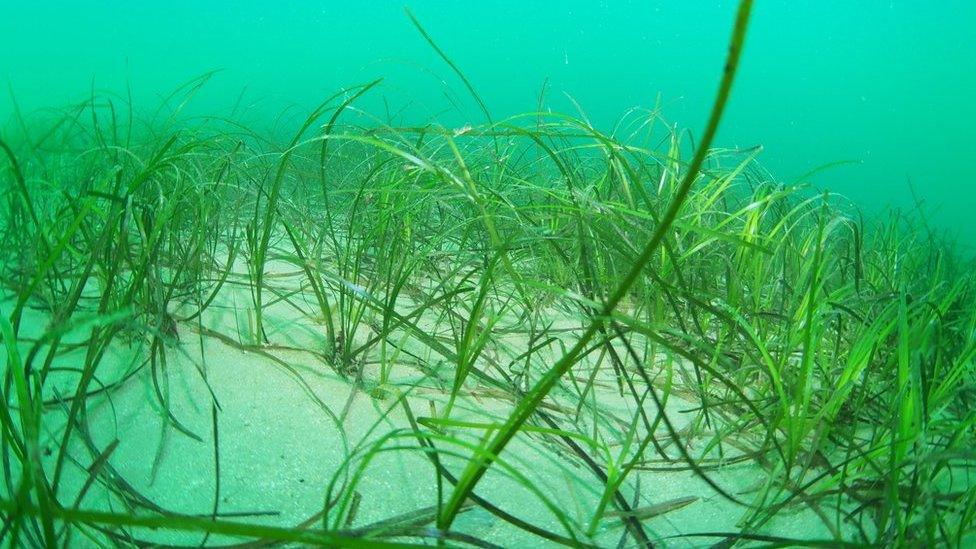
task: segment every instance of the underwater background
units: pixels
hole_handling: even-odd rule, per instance
[[[554,547],[976,547],[976,318],[975,141],[976,9],[972,2],[434,2],[7,2],[0,6],[0,417],[0,546],[19,547]]]
[[[69,104],[97,90],[124,93],[129,86],[137,105],[153,109],[165,94],[207,71],[222,69],[193,101],[192,112],[211,115],[241,102],[254,122],[270,122],[290,104],[303,113],[336,90],[384,77],[381,89],[359,101],[364,112],[396,114],[402,123],[436,122],[457,126],[484,121],[476,105],[457,78],[417,32],[404,12],[405,3],[470,80],[496,119],[534,110],[546,82],[545,107],[576,114],[576,103],[595,126],[607,132],[630,107],[659,107],[665,119],[697,135],[705,121],[727,44],[727,29],[735,2],[595,1],[324,1],[260,2],[250,1],[170,2],[60,1],[5,3],[0,21],[0,120],[9,120],[15,101],[22,111]],[[964,0],[860,1],[760,1],[755,8],[740,74],[715,145],[727,147],[765,147],[758,160],[784,183],[799,179],[845,195],[870,214],[890,205],[909,212],[921,206],[930,224],[957,238],[964,250],[972,250],[976,234],[969,217],[976,206],[976,141],[972,124],[976,119],[976,2]]]

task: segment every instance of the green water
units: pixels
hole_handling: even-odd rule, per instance
[[[816,174],[811,183],[846,195],[870,213],[888,205],[912,211],[920,201],[931,223],[971,244],[976,238],[969,214],[976,206],[976,141],[972,124],[976,119],[976,3],[964,0],[852,1],[759,2],[754,11],[744,62],[716,145],[766,148],[760,160],[778,178],[788,182],[830,162],[853,161]],[[224,69],[193,104],[198,113],[212,114],[233,105],[243,90],[251,114],[270,120],[288,105],[310,106],[340,88],[384,77],[381,93],[364,99],[365,111],[401,113],[405,122],[478,123],[482,117],[460,82],[420,37],[404,14],[402,1],[196,2],[57,2],[9,2],[0,18],[0,78],[24,110],[63,105],[87,95],[91,88],[121,92],[130,86],[138,104],[147,106],[185,81],[212,69]],[[717,83],[734,6],[733,2],[589,1],[540,2],[506,1],[458,2],[419,0],[406,3],[469,78],[497,119],[535,109],[543,83],[548,79],[547,108],[575,113],[572,97],[598,127],[608,130],[629,107],[660,105],[666,118],[699,134]],[[11,113],[10,93],[0,93],[0,118]]]

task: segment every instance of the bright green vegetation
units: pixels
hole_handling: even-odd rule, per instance
[[[731,64],[703,142],[689,158],[684,136],[654,112],[633,111],[608,135],[582,118],[539,111],[466,129],[397,127],[379,118],[369,127],[343,125],[343,116],[375,81],[329,98],[284,141],[252,132],[231,119],[182,120],[180,111],[206,77],[179,90],[152,117],[134,114],[130,100],[99,94],[69,109],[16,118],[0,141],[2,332],[6,356],[0,421],[3,466],[0,540],[13,545],[144,545],[159,531],[183,533],[183,546],[250,541],[365,546],[382,542],[493,546],[463,525],[464,513],[477,508],[536,542],[571,545],[766,544],[966,545],[976,539],[976,267],[927,230],[924,221],[898,215],[868,221],[837,197],[776,181],[756,164],[757,150],[710,149],[746,26],[743,12],[736,27]],[[212,383],[205,359],[185,382],[207,387],[206,430],[187,423],[166,369],[214,343],[268,358],[299,381],[307,374],[286,357],[300,356],[373,401],[381,415],[361,437],[344,432],[353,400],[306,390],[340,434],[322,434],[344,453],[319,489],[321,504],[296,526],[222,512],[222,386]],[[92,410],[141,379],[170,436],[194,439],[212,465],[209,514],[157,504],[119,471],[119,438],[97,436]],[[391,453],[415,455],[421,465],[405,492],[429,490],[427,506],[362,525],[356,510],[371,505],[359,490],[373,462]],[[525,447],[542,448],[551,462],[571,461],[590,488],[582,513],[574,513],[530,480],[531,472],[514,454]],[[732,515],[735,527],[721,532],[699,528],[692,517],[663,534],[658,518],[706,502]],[[521,488],[549,520],[528,520],[502,491],[481,488],[493,474]],[[807,537],[782,534],[776,519],[802,512],[811,526]],[[694,498],[655,484],[657,476],[677,474],[695,486]],[[501,415],[469,411],[473,393],[503,404]],[[440,390],[443,403],[413,396],[422,389]],[[217,312],[233,310],[233,325],[217,321]],[[115,357],[124,349],[136,357],[126,364]]]

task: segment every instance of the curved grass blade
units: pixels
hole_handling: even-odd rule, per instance
[[[657,249],[678,213],[696,178],[716,132],[731,90],[743,45],[752,4],[752,0],[740,0],[722,80],[705,132],[694,157],[678,189],[649,242],[634,263],[624,280],[617,288],[602,308],[601,317],[609,316],[633,285]],[[499,455],[561,377],[578,359],[581,352],[599,329],[603,319],[595,318],[577,342],[536,384],[527,394],[505,424],[487,445],[487,455]],[[491,460],[475,458],[470,461],[445,507],[438,522],[438,527],[443,529],[449,528],[461,507],[491,464]]]

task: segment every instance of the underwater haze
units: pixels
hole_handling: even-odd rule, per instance
[[[746,57],[717,145],[765,148],[759,160],[777,177],[790,182],[828,164],[841,163],[808,178],[814,186],[844,194],[871,213],[889,205],[911,211],[921,204],[930,221],[971,246],[976,240],[970,213],[976,209],[976,101],[976,4],[965,0],[819,1],[762,1],[755,7]],[[406,108],[412,122],[436,120],[444,124],[478,122],[480,113],[456,78],[412,28],[401,1],[190,2],[55,1],[6,3],[0,23],[0,75],[24,110],[61,105],[87,96],[92,88],[121,92],[130,85],[137,103],[145,106],[206,70],[223,69],[196,105],[201,111],[232,105],[244,89],[258,114],[273,118],[288,104],[310,107],[337,89],[384,77],[382,95],[397,109]],[[548,107],[576,113],[570,95],[598,128],[608,130],[631,106],[660,107],[667,119],[697,134],[704,123],[726,45],[726,24],[735,7],[733,2],[636,0],[537,2],[420,0],[406,3],[475,86],[496,119],[535,109],[543,82],[548,81]],[[0,117],[10,115],[9,94],[2,94]]]
[[[906,2],[411,1],[19,2],[0,6],[0,382],[0,547],[479,547],[976,547],[976,236],[972,223],[976,175],[976,5],[972,1]]]

